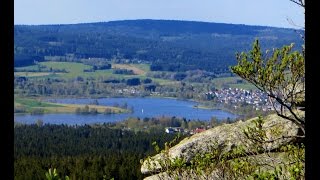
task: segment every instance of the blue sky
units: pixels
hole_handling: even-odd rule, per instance
[[[14,0],[14,24],[31,24],[35,25],[42,24],[69,24],[95,22],[104,22],[116,20],[139,19],[157,19],[180,20],[228,23],[237,24],[258,25],[293,28],[299,28],[289,23],[288,18],[297,25],[304,26],[304,9],[293,3],[288,0]]]

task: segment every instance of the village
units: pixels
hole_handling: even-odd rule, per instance
[[[211,91],[203,93],[207,100],[212,101],[218,103],[222,103],[228,105],[232,105],[233,108],[236,109],[240,106],[247,105],[251,105],[254,110],[270,111],[274,109],[273,105],[270,102],[268,98],[267,94],[266,94],[259,90],[247,90],[239,88],[221,88],[223,89],[218,89],[214,91]],[[134,95],[132,94],[138,95],[142,93],[138,89],[134,88],[126,88],[118,90],[118,93],[123,94],[129,94]],[[156,92],[152,92],[148,95],[155,96],[159,96],[162,94],[159,92],[154,91]],[[278,105],[275,105],[276,108],[278,108]]]
[[[273,110],[273,107],[268,98],[267,94],[266,94],[259,90],[248,90],[237,88],[222,88],[224,89],[213,91],[215,92],[212,91],[205,93],[207,97],[208,96],[216,102],[220,103],[229,104],[233,105],[233,108],[237,109],[240,105],[252,105],[252,108],[255,110],[269,111]]]

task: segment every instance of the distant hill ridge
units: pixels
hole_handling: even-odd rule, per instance
[[[234,34],[238,34],[243,32],[241,31],[237,31],[241,28],[247,28],[247,25],[241,25],[221,23],[213,23],[205,22],[189,21],[167,20],[125,20],[121,21],[112,21],[104,23],[96,23],[98,24],[105,25],[110,27],[115,26],[119,26],[124,25],[130,27],[137,27],[141,28],[146,31],[150,31],[155,30],[165,33],[215,33]],[[253,34],[257,34],[256,30],[265,29],[267,27],[259,26],[250,26],[255,28],[255,30],[248,28],[246,33]]]
[[[218,33],[220,31],[223,33],[227,32],[231,32],[237,34],[240,32],[234,31],[234,28],[240,27],[247,28],[247,32],[251,30],[251,32],[256,33],[255,30],[262,30],[268,28],[280,29],[285,30],[293,30],[290,28],[284,28],[268,26],[255,25],[235,24],[225,23],[207,22],[195,21],[173,20],[164,20],[142,19],[138,20],[122,20],[102,22],[83,23],[71,24],[59,24],[37,25],[14,25],[17,26],[38,26],[65,27],[70,26],[68,27],[77,26],[101,26],[110,27],[119,26],[138,27],[146,29],[144,30],[149,30],[156,29],[160,31],[179,31],[183,33],[187,32],[198,33],[210,33],[214,32]],[[254,28],[253,30],[248,28]]]
[[[228,71],[228,67],[235,63],[235,51],[249,50],[254,39],[259,38],[264,48],[280,47],[286,44],[295,43],[297,48],[303,43],[295,29],[269,27],[265,26],[255,26],[231,24],[188,21],[164,20],[128,20],[104,22],[61,25],[15,25],[14,29],[15,59],[15,66],[20,66],[32,64],[34,60],[43,61],[45,56],[63,56],[67,54],[74,54],[75,57],[84,58],[92,57],[113,58],[138,59],[162,66],[164,65],[171,66],[173,70],[181,71],[195,69],[202,69],[210,71]]]

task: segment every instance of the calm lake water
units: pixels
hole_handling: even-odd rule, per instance
[[[214,110],[202,109],[194,108],[198,103],[191,101],[163,98],[102,98],[96,101],[101,105],[106,105],[113,106],[117,104],[121,106],[125,104],[129,107],[133,107],[134,111],[133,113],[117,114],[106,115],[102,114],[92,115],[66,114],[55,114],[33,115],[14,115],[15,122],[19,122],[29,124],[35,123],[39,119],[43,120],[44,123],[55,124],[81,125],[85,124],[100,123],[121,121],[126,119],[130,117],[137,117],[141,118],[150,117],[170,116],[183,117],[192,120],[200,120],[207,121],[211,119],[211,117],[215,117],[219,120],[226,119],[228,118],[233,119],[238,116],[222,110]],[[73,104],[88,104],[92,103],[96,99],[52,99],[47,101],[60,103]]]

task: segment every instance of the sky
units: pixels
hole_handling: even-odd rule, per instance
[[[41,24],[69,24],[99,22],[105,22],[119,20],[150,19],[181,20],[209,22],[239,24],[268,26],[277,27],[294,28],[298,29],[304,26],[304,9],[288,0],[196,0],[14,0],[14,24],[38,25]]]

